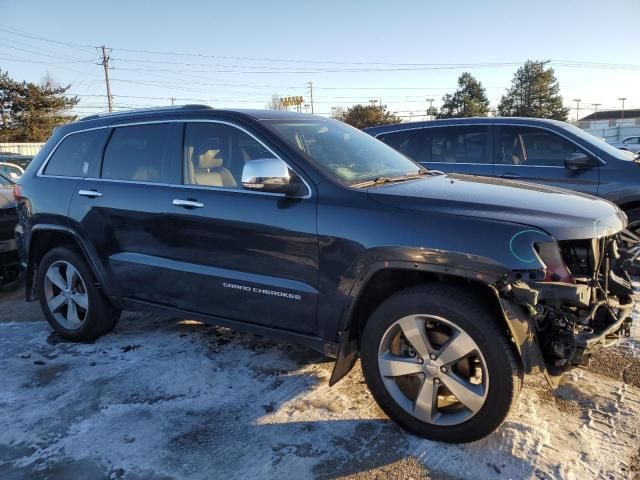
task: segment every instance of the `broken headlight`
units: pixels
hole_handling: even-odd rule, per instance
[[[534,248],[539,258],[546,267],[544,282],[556,282],[575,283],[572,275],[565,263],[562,257],[558,243],[554,241],[550,242],[540,242],[535,244]]]

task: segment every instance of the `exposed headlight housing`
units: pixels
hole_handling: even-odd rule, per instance
[[[552,242],[541,242],[534,244],[534,248],[539,258],[546,267],[544,282],[556,282],[575,283],[575,282],[571,273],[567,267],[561,255],[558,243],[554,241]]]

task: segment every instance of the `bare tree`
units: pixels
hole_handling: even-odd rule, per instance
[[[280,96],[276,93],[274,93],[269,100],[266,105],[266,109],[271,110],[280,110],[284,109]]]
[[[346,112],[345,108],[342,106],[338,106],[334,107],[331,107],[331,118],[338,120],[342,120]]]

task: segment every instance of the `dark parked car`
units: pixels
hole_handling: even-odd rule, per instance
[[[366,132],[388,144],[426,167],[449,173],[459,173],[520,180],[565,188],[602,197],[618,205],[628,216],[630,230],[640,234],[640,162],[627,152],[620,150],[568,123],[551,120],[527,118],[463,118],[409,123],[368,128]]]
[[[16,204],[14,200],[14,182],[9,178],[0,173],[0,291],[6,291],[14,289],[19,285],[21,278],[21,271],[19,265],[19,259],[14,232],[17,221]]]
[[[25,155],[7,152],[0,152],[0,162],[4,163],[8,163],[16,165],[22,169],[26,169],[30,162],[32,161],[33,157],[32,155]]]
[[[308,345],[336,359],[331,385],[347,373],[360,355],[366,381],[383,410],[404,428],[428,438],[458,442],[479,439],[499,427],[517,398],[525,373],[544,372],[551,382],[598,347],[611,345],[629,330],[634,299],[625,269],[638,250],[617,251],[627,219],[617,206],[588,195],[504,180],[432,173],[370,136],[334,120],[287,112],[215,110],[201,105],[90,117],[57,129],[22,177],[17,190],[19,222],[16,233],[27,280],[26,299],[39,301],[50,326],[66,339],[84,341],[112,331],[123,309],[162,310]]]

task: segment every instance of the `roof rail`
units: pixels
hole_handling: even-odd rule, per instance
[[[144,113],[152,113],[157,111],[162,112],[167,112],[174,111],[178,112],[182,110],[213,110],[212,106],[201,104],[185,104],[187,105],[174,106],[154,107],[139,109],[135,109],[116,112],[108,112],[96,114],[80,118],[78,121],[85,121],[108,117],[120,117]]]

